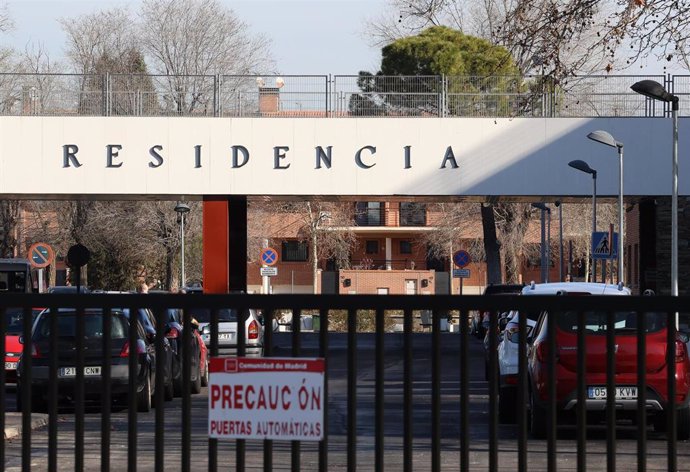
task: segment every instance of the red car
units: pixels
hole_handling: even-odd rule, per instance
[[[530,428],[534,438],[545,438],[547,431],[548,379],[548,359],[547,324],[555,319],[555,326],[557,353],[555,370],[557,410],[561,416],[574,415],[577,404],[577,311],[566,311],[552,314],[543,311],[535,328],[532,346],[529,351],[528,368],[530,395]],[[647,410],[656,431],[664,431],[666,411],[669,404],[667,381],[666,347],[667,339],[667,313],[646,313],[646,346],[647,384],[646,398]],[[615,371],[617,418],[634,418],[637,410],[637,312],[615,312]],[[606,347],[607,315],[604,311],[586,312],[586,408],[589,415],[603,419],[606,409]],[[677,410],[677,439],[690,439],[690,363],[685,335],[679,334],[675,344],[676,398],[671,401]]]
[[[23,345],[19,343],[19,338],[23,330],[23,311],[19,308],[8,308],[6,311],[6,318],[7,330],[5,340],[5,380],[7,384],[16,384],[17,380],[17,365],[23,349]],[[34,308],[32,311],[32,321],[36,319],[37,314],[44,310],[44,308]]]

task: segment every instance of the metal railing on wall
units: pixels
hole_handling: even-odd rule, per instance
[[[567,78],[559,82],[547,77],[529,75],[516,77],[339,75],[288,75],[284,76],[228,75],[51,74],[1,73],[0,78],[0,116],[131,116],[240,117],[334,117],[488,117],[661,117],[670,114],[669,105],[643,97],[629,89],[631,84],[644,79],[656,80],[681,97],[680,116],[690,116],[690,106],[682,98],[690,94],[690,76],[679,75],[627,76],[580,76]]]

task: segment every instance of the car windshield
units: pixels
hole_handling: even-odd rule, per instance
[[[189,311],[193,318],[197,320],[197,322],[202,323],[210,323],[211,319],[211,310],[207,308],[193,308],[189,310]],[[237,322],[237,311],[234,309],[223,308],[218,310],[218,322]]]
[[[84,313],[84,332],[86,338],[103,338],[103,313]],[[76,335],[76,317],[74,313],[60,313],[58,316],[58,336],[62,338],[74,338]],[[122,339],[127,337],[128,327],[128,323],[122,315],[117,313],[113,313],[111,327],[111,339]],[[50,316],[42,316],[39,320],[34,333],[34,339],[38,341],[50,338]]]
[[[635,334],[637,329],[638,321],[639,316],[637,312],[614,312],[614,323],[616,334]],[[587,334],[605,335],[607,330],[608,317],[606,312],[600,311],[590,311],[585,313],[585,327]],[[569,332],[577,332],[578,326],[578,315],[576,311],[565,311],[567,312],[555,313],[556,322],[558,327],[562,330]],[[647,312],[645,329],[647,333],[657,332],[663,329],[667,326],[667,314],[659,312]]]
[[[6,333],[8,335],[20,335],[23,330],[23,309],[19,308],[8,308],[6,311],[6,322],[7,326]],[[36,319],[37,314],[43,310],[32,309],[32,321]]]

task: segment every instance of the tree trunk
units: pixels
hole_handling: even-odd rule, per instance
[[[318,259],[317,240],[315,232],[312,238],[311,251],[312,249],[312,258],[313,284],[313,293],[317,295],[318,283]]]
[[[497,239],[493,204],[482,205],[481,209],[483,232],[487,269],[487,277],[488,283],[498,284],[502,282],[501,264],[500,257],[500,245]]]

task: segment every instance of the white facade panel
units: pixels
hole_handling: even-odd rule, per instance
[[[238,195],[298,195],[533,196],[589,196],[592,178],[567,166],[568,161],[581,158],[598,171],[598,194],[613,196],[618,194],[618,161],[616,149],[586,139],[587,133],[599,129],[607,131],[624,144],[624,192],[626,196],[669,195],[671,191],[671,120],[656,118],[556,119],[402,118],[319,119],[259,118],[31,117],[0,117],[0,195],[156,195],[165,196]],[[680,119],[680,195],[690,194],[690,164],[685,136],[690,136],[690,120]],[[77,145],[76,161],[65,164],[64,149],[68,145]],[[317,169],[317,147],[331,155],[330,169],[324,158]],[[237,151],[237,166],[233,166],[233,147],[247,152]]]

